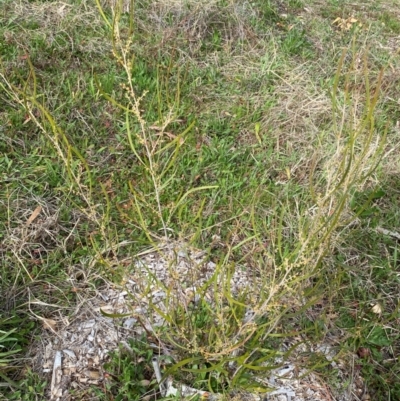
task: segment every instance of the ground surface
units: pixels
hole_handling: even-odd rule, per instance
[[[174,354],[161,369],[177,383],[217,394],[259,394],[272,387],[269,366],[287,362],[291,382],[276,382],[282,387],[298,384],[312,399],[400,400],[399,369],[399,269],[398,265],[400,169],[398,146],[400,133],[400,4],[396,1],[244,1],[140,0],[131,15],[126,1],[118,14],[118,2],[80,0],[52,1],[4,0],[0,6],[0,240],[0,400],[50,400],[55,353],[67,348],[53,341],[64,336],[73,348],[73,330],[86,335],[80,325],[95,317],[111,329],[103,341],[117,347],[122,337],[110,339],[113,328],[130,319],[135,319],[133,340],[112,355],[105,352],[79,366],[64,367],[64,376],[85,377],[69,395],[78,399],[139,400],[158,388],[150,360],[161,349]],[[196,249],[215,271],[202,281],[208,270],[196,265],[184,273],[174,270],[185,252],[180,249],[161,266],[172,278],[160,277],[137,263],[169,242]],[[124,293],[128,317],[100,313],[100,294],[110,296]],[[145,312],[161,320],[137,321],[144,299],[148,300]],[[247,280],[244,290],[235,290],[238,276]],[[126,277],[140,281],[139,287],[130,287]],[[163,294],[159,306],[149,294]],[[334,357],[318,348],[329,345]]]

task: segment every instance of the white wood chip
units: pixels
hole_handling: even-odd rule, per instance
[[[54,359],[53,371],[51,385],[51,400],[55,400],[62,396],[62,390],[60,387],[62,376],[62,354],[60,351],[56,351]]]

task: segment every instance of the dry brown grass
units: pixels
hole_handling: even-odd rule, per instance
[[[250,3],[233,0],[222,7],[217,0],[207,1],[196,1],[162,0],[152,2],[143,9],[139,2],[136,7],[137,17],[136,22],[139,29],[151,35],[159,36],[158,46],[165,52],[178,51],[184,56],[197,57],[200,52],[205,40],[210,38],[216,30],[221,37],[222,46],[227,49],[233,49],[237,43],[254,39],[255,35],[248,21],[257,14]]]
[[[46,268],[47,255],[56,249],[66,254],[70,246],[74,243],[77,234],[74,229],[82,219],[79,214],[71,215],[68,222],[63,222],[60,218],[60,201],[56,199],[47,199],[32,195],[30,198],[24,197],[19,197],[15,198],[6,205],[9,214],[8,219],[8,230],[4,233],[1,250],[6,254],[12,255],[13,258],[27,274],[33,282],[35,274],[31,270]]]
[[[5,39],[7,43],[18,45],[21,49],[26,48],[25,44],[32,38],[32,35],[37,35],[50,46],[60,47],[60,44],[57,40],[57,36],[62,33],[69,38],[66,51],[72,50],[95,54],[107,54],[110,50],[110,44],[104,40],[100,40],[100,36],[92,33],[102,29],[102,20],[93,4],[89,1],[83,1],[79,5],[72,1],[38,2],[32,2],[25,0],[18,0],[13,5],[12,12],[19,25],[19,30],[10,30],[5,33]],[[86,36],[77,41],[72,38],[68,33],[70,26],[74,26],[78,30],[85,30],[90,25],[91,34]],[[20,54],[23,58],[30,54],[27,48],[26,55]]]

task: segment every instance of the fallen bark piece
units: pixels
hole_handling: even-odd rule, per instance
[[[52,381],[51,384],[51,400],[56,400],[60,397],[62,396],[62,388],[60,387],[62,376],[62,355],[61,351],[56,351],[55,356],[53,367]]]

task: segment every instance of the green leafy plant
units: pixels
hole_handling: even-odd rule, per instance
[[[44,399],[46,395],[47,382],[42,379],[39,375],[28,368],[25,374],[23,379],[13,386],[13,392],[8,395],[7,400],[14,401],[34,401]]]
[[[22,350],[19,348],[15,349],[14,345],[18,343],[18,339],[12,335],[18,330],[16,328],[6,331],[0,330],[0,378],[4,380],[4,382],[0,382],[0,387],[13,385],[17,385],[13,381],[8,378],[6,372],[12,369],[11,364],[15,359],[11,356],[17,354]]]
[[[179,121],[180,94],[179,77],[175,87],[175,92],[172,92],[171,84],[167,81],[158,76],[155,103],[158,119],[154,121],[148,121],[142,111],[142,104],[148,91],[138,94],[135,88],[135,65],[136,61],[131,49],[133,38],[133,6],[129,15],[129,32],[123,32],[120,27],[122,3],[117,1],[112,20],[108,19],[99,2],[97,1],[101,14],[110,28],[113,42],[113,56],[126,74],[126,83],[123,87],[128,104],[123,104],[105,92],[101,84],[97,82],[100,91],[107,100],[125,115],[125,128],[130,148],[143,170],[142,182],[151,184],[146,189],[153,191],[145,194],[130,184],[130,188],[140,226],[152,242],[151,232],[155,228],[148,226],[155,221],[149,216],[154,216],[157,223],[161,225],[162,231],[165,238],[169,236],[169,226],[173,218],[185,202],[186,198],[197,192],[215,188],[215,186],[201,186],[189,189],[186,193],[180,193],[176,199],[169,199],[170,207],[163,209],[161,200],[164,193],[173,196],[167,189],[176,178],[176,165],[179,153],[186,140],[186,136],[194,126],[195,120],[177,135],[167,131],[170,127]],[[166,71],[168,76],[170,71]]]
[[[277,204],[275,221],[276,231],[270,235],[271,249],[265,252],[257,267],[257,273],[237,294],[231,283],[237,266],[231,262],[233,253],[251,241],[260,242],[264,234],[257,226],[252,205],[253,235],[227,250],[221,261],[216,264],[213,274],[198,287],[199,276],[194,265],[191,277],[168,286],[154,278],[154,284],[167,294],[162,307],[151,303],[150,308],[162,317],[166,324],[158,334],[160,341],[169,343],[178,351],[181,360],[168,370],[169,374],[186,372],[204,383],[209,391],[218,391],[228,386],[232,389],[243,387],[260,387],[251,382],[251,373],[270,369],[269,363],[273,363],[276,352],[262,347],[287,317],[296,318],[316,302],[321,295],[318,286],[310,286],[311,280],[321,280],[324,270],[324,260],[332,252],[343,231],[357,216],[351,212],[350,203],[355,192],[364,187],[378,166],[382,156],[385,136],[377,134],[374,123],[374,112],[378,99],[382,73],[372,89],[369,79],[366,54],[363,59],[365,94],[362,111],[359,112],[361,100],[353,98],[349,89],[355,64],[355,55],[348,72],[344,72],[345,50],[339,62],[331,93],[334,125],[334,148],[330,155],[319,158],[317,152],[314,158],[309,187],[311,196],[310,204],[306,207],[290,202]],[[179,108],[180,93],[177,87],[167,115],[162,114],[165,90],[160,87],[157,92],[158,122],[146,121],[140,108],[146,93],[137,96],[132,76],[135,60],[131,51],[133,34],[133,8],[130,14],[130,32],[124,35],[120,27],[121,7],[117,5],[111,20],[101,11],[106,23],[112,31],[114,57],[125,72],[127,80],[125,87],[127,104],[121,103],[100,89],[104,97],[125,114],[125,126],[131,150],[148,175],[153,190],[145,196],[131,186],[135,209],[141,226],[151,241],[153,234],[145,216],[153,215],[159,220],[166,239],[171,219],[192,193],[214,188],[210,186],[194,187],[170,202],[170,206],[164,209],[160,199],[176,176],[175,165],[187,134],[194,124],[188,127],[180,134],[169,137],[166,129],[176,121],[176,112]],[[310,212],[297,216],[297,227],[286,230],[287,219],[293,216],[293,207]],[[194,302],[181,295],[191,288],[195,288]],[[298,38],[294,37],[293,47],[297,48]],[[294,294],[302,294],[306,296],[301,300]],[[174,265],[168,266],[173,276]],[[319,145],[324,148],[323,137]],[[290,335],[284,332],[281,336]]]
[[[131,401],[140,400],[145,396],[155,396],[157,392],[158,384],[155,378],[151,363],[153,352],[145,338],[140,339],[129,339],[125,346],[120,346],[119,350],[113,351],[110,356],[110,361],[105,364],[104,367],[107,377],[106,382],[106,392],[94,389],[98,395],[107,399],[111,398],[116,401],[120,401],[127,400]]]

